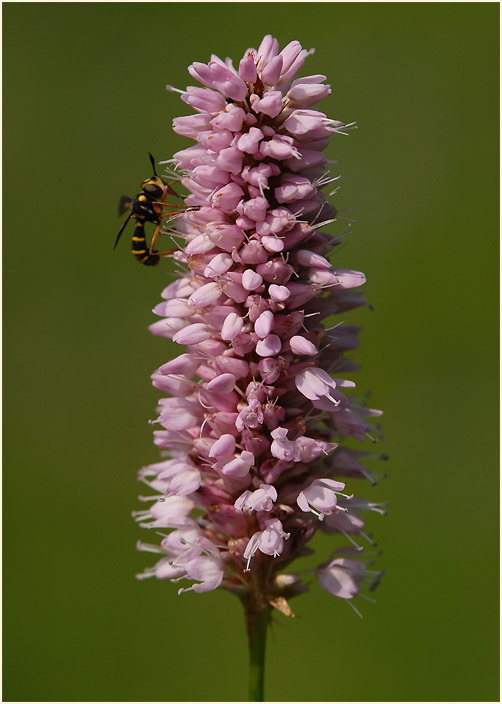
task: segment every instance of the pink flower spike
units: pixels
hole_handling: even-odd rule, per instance
[[[195,114],[175,117],[173,131],[193,142],[164,160],[164,184],[171,183],[180,197],[177,219],[158,207],[162,231],[175,240],[173,281],[162,284],[160,302],[150,304],[157,319],[149,328],[154,335],[168,340],[165,357],[152,367],[151,383],[160,396],[150,421],[161,460],[140,468],[142,509],[132,514],[141,527],[161,536],[155,544],[139,543],[138,549],[156,554],[156,563],[137,577],[189,582],[179,592],[227,589],[239,594],[250,618],[249,607],[269,604],[289,615],[289,598],[307,590],[301,575],[289,574],[291,561],[311,551],[310,542],[318,529],[346,544],[315,572],[323,589],[352,603],[365,581],[382,575],[365,568],[359,537],[373,544],[360,513],[369,510],[382,514],[384,504],[350,496],[355,481],[375,483],[381,473],[367,469],[363,463],[386,455],[356,448],[354,444],[380,441],[379,411],[363,404],[364,392],[355,397],[351,377],[357,366],[347,355],[358,348],[358,325],[344,322],[345,313],[367,303],[360,288],[365,281],[364,273],[343,267],[343,226],[338,220],[330,184],[340,176],[325,153],[332,137],[336,142],[344,124],[321,112],[316,105],[331,92],[323,74],[298,75],[311,53],[294,40],[282,49],[274,36],[266,35],[256,48],[247,48],[236,61],[211,54],[206,63],[195,62],[188,68],[194,85],[168,94],[181,93],[182,109]],[[151,205],[172,198],[150,194],[145,180],[141,193]],[[146,258],[144,263],[167,264],[160,254]],[[145,222],[147,241],[152,239],[155,222]]]

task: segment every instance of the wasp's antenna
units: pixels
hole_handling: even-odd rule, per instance
[[[155,160],[152,154],[149,151],[149,155],[153,170],[153,172],[155,177],[157,176],[155,164]]]

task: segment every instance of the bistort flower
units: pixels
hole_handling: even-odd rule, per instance
[[[290,568],[291,561],[302,555],[317,530],[342,536],[335,553],[315,571],[322,588],[348,602],[377,583],[381,573],[369,570],[360,540],[369,540],[361,513],[372,510],[383,513],[383,506],[354,496],[361,480],[376,478],[361,462],[375,457],[371,452],[344,445],[347,439],[369,443],[379,434],[370,421],[381,413],[354,402],[350,393],[356,384],[346,378],[357,368],[345,355],[358,347],[358,328],[344,323],[341,314],[366,303],[358,288],[366,281],[363,273],[344,268],[336,251],[342,239],[327,232],[337,218],[324,190],[337,180],[324,153],[333,134],[344,134],[349,125],[330,118],[313,106],[332,92],[323,75],[298,76],[309,53],[295,40],[279,51],[278,41],[268,34],[257,49],[247,49],[238,67],[213,55],[208,64],[196,62],[187,69],[198,85],[178,92],[195,113],[174,119],[173,131],[196,142],[173,156],[167,169],[189,192],[184,202],[191,207],[167,231],[183,244],[173,255],[180,276],[162,291],[163,301],[153,309],[160,319],[151,326],[151,332],[180,344],[180,354],[152,374],[153,385],[165,395],[159,402],[154,442],[162,451],[163,460],[142,468],[139,479],[154,492],[150,508],[134,514],[142,527],[164,536],[159,544],[138,543],[140,549],[157,553],[160,561],[139,576],[181,582],[179,592],[206,592],[220,587],[235,591],[254,612],[274,607],[291,615],[287,599],[308,588]]]

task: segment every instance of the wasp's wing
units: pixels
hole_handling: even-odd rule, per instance
[[[182,198],[182,196],[175,191],[170,185],[166,183],[167,194],[168,193],[178,198]]]
[[[130,207],[131,203],[131,198],[128,196],[124,195],[120,198],[118,212],[119,210],[119,216],[123,215]]]
[[[113,249],[115,249],[121,237],[123,232],[132,216],[131,212],[128,217],[121,227],[116,239]]]

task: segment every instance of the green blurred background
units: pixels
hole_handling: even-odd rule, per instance
[[[208,61],[211,52],[236,59],[271,32],[283,46],[294,38],[315,49],[302,74],[325,73],[334,91],[321,107],[333,118],[358,122],[358,129],[333,140],[328,154],[345,180],[334,204],[357,222],[337,264],[367,272],[366,291],[376,310],[356,310],[345,319],[363,327],[358,388],[372,390],[372,405],[384,409],[388,478],[377,487],[357,487],[358,494],[391,502],[389,517],[368,519],[383,551],[380,566],[387,571],[374,606],[362,601],[363,622],[342,602],[317,588],[291,604],[300,618],[291,622],[279,614],[268,644],[267,699],[272,700],[498,700],[498,100],[498,3],[205,3],[7,3],[3,5],[4,65],[4,701],[100,701],[245,700],[247,696],[246,644],[240,604],[226,592],[177,597],[175,585],[158,581],[138,582],[133,577],[155,558],[135,551],[135,540],[146,537],[129,516],[138,505],[136,469],[159,458],[146,420],[153,417],[158,393],[150,387],[149,374],[174,353],[169,343],[148,333],[152,309],[169,279],[167,260],[154,270],[139,265],[129,253],[130,230],[114,253],[111,248],[121,222],[116,211],[119,195],[134,192],[150,172],[148,150],[160,161],[192,143],[171,132],[171,119],[191,111],[163,86],[193,84],[185,69],[193,60]],[[319,557],[325,559],[332,544],[319,540]]]

